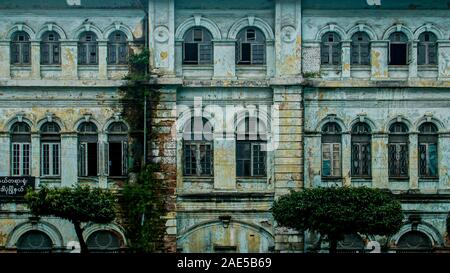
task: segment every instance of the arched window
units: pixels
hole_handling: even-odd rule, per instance
[[[60,145],[61,143],[60,128],[58,124],[54,122],[45,122],[41,127],[41,175],[44,176],[60,176]]]
[[[357,32],[352,36],[351,49],[351,64],[356,65],[369,65],[370,63],[370,39],[368,35],[364,32]]]
[[[36,230],[31,230],[21,235],[16,245],[17,249],[19,253],[50,253],[53,245],[52,241],[48,235],[43,232]]]
[[[397,243],[397,248],[399,248],[400,249],[396,252],[426,252],[431,251],[432,245],[432,243],[426,234],[423,233],[418,231],[410,231],[401,236]]]
[[[183,64],[212,64],[213,56],[213,49],[212,36],[209,31],[202,27],[194,27],[187,31],[184,36],[183,41]]]
[[[419,36],[418,51],[418,65],[436,65],[437,63],[437,39],[436,35],[431,32],[424,32]]]
[[[354,124],[352,131],[351,139],[352,145],[352,164],[351,168],[352,172],[352,176],[357,177],[371,177],[371,130],[368,124],[361,122]]]
[[[97,65],[98,63],[98,46],[97,37],[95,33],[88,31],[90,32],[85,32],[81,34],[79,39],[78,46],[78,64],[81,65]]]
[[[213,128],[211,123],[206,118],[198,117],[192,117],[186,124],[184,127],[183,136],[183,147],[184,169],[184,176],[211,176],[213,173]]]
[[[408,131],[408,127],[404,123],[398,122],[394,122],[390,127],[389,131],[388,150],[389,156],[388,160],[389,168],[389,178],[408,178],[409,168],[409,148]]]
[[[419,134],[418,138],[419,144],[418,143],[419,155],[419,176],[422,178],[438,178],[438,131],[437,126],[430,122],[426,122],[419,127]]]
[[[261,65],[266,63],[266,39],[262,31],[257,28],[252,27],[248,27],[241,30],[236,37],[237,41],[236,56],[236,63],[240,65]]]
[[[107,132],[108,134],[108,142],[105,147],[105,154],[107,166],[105,166],[109,176],[126,176],[128,172],[128,127],[122,122],[114,122],[109,125]]]
[[[247,117],[240,122],[237,127],[236,146],[236,169],[238,177],[266,177],[267,159],[267,129],[265,124],[259,119],[257,117],[251,116],[252,117]]]
[[[31,132],[30,128],[28,124],[24,122],[16,122],[11,128],[11,147],[12,149],[11,172],[13,176],[30,176],[30,168],[31,146]]]
[[[59,43],[60,38],[58,34],[54,31],[50,31],[43,34],[41,43],[40,47],[41,53],[41,64],[46,65],[56,65],[60,64],[60,41]]]
[[[128,60],[128,51],[127,38],[125,34],[123,32],[119,31],[115,31],[109,35],[108,42],[108,64],[114,64],[118,65],[127,64]]]
[[[12,37],[11,48],[11,64],[18,65],[28,65],[32,62],[30,60],[31,58],[31,47],[30,38],[28,34],[26,32],[22,31],[17,31],[19,32],[14,33]]]
[[[116,234],[110,231],[106,230],[100,230],[102,231],[97,231],[93,233],[87,238],[86,243],[89,250],[94,253],[97,252],[114,252],[119,251],[119,250],[121,246],[120,240]]]
[[[341,128],[337,123],[333,122],[328,122],[323,126],[322,131],[322,177],[334,177],[338,178],[342,176],[341,167],[341,144],[342,138],[341,134],[342,132]]]
[[[337,34],[333,32],[327,32],[322,36],[321,49],[321,64],[324,65],[340,65],[341,63],[341,40],[338,34]]]
[[[343,240],[339,241],[338,240],[337,251],[339,253],[357,253],[363,251],[365,247],[364,241],[362,239],[360,235],[356,234],[345,234]]]
[[[391,34],[389,38],[390,42],[389,53],[389,65],[404,65],[408,64],[409,60],[409,53],[410,47],[408,44],[408,39],[406,35],[402,32],[395,32]]]
[[[98,176],[98,153],[99,149],[98,138],[98,130],[96,125],[92,122],[84,122],[79,125],[78,130],[78,164],[79,176]]]

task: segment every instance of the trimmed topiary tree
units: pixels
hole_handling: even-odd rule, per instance
[[[325,236],[330,245],[330,253],[335,253],[337,249],[337,243],[344,238],[344,234],[350,234],[359,233],[369,235],[385,235],[389,236],[395,234],[400,229],[403,219],[403,215],[400,202],[390,192],[383,190],[364,187],[333,187],[331,188],[313,188],[291,193],[281,197],[273,204],[272,211],[275,219],[279,225],[299,230],[309,230],[313,232],[317,232]]]
[[[73,223],[80,245],[81,253],[87,253],[88,249],[82,234],[83,230],[80,224],[90,222],[104,224],[112,222],[116,216],[116,206],[117,202],[115,194],[108,190],[97,188],[91,188],[87,186],[78,186],[71,188],[49,188],[43,187],[37,191],[29,190],[25,197],[32,214],[39,216],[56,216],[70,221]]]

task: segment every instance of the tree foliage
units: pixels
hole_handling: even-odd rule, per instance
[[[155,172],[159,171],[159,166],[152,164],[148,164],[137,176],[136,182],[125,185],[122,197],[124,212],[127,222],[126,228],[127,232],[127,237],[131,243],[132,248],[140,252],[155,252],[162,247],[162,241],[165,230],[165,221],[162,217],[165,213],[165,205],[163,193],[163,186],[160,180],[155,179]]]
[[[87,186],[78,186],[71,188],[51,188],[43,187],[36,191],[28,190],[25,197],[32,214],[39,216],[56,216],[71,221],[74,225],[82,252],[88,252],[82,233],[81,223],[93,222],[102,224],[112,222],[116,216],[116,208],[117,200],[115,194],[108,190],[97,188],[91,188]]]
[[[299,230],[308,230],[325,235],[330,243],[330,251],[336,251],[337,241],[344,239],[344,234],[353,234],[357,233],[369,235],[392,235],[396,233],[402,225],[403,215],[399,201],[389,192],[383,190],[364,187],[335,187],[331,188],[318,188],[306,189],[283,196],[273,204],[272,211],[275,219],[279,225]]]

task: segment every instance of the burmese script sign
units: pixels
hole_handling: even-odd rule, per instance
[[[27,189],[30,185],[34,190],[34,177],[0,177],[0,199],[11,198],[23,198],[25,195]]]

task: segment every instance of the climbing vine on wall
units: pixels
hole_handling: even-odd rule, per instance
[[[130,178],[124,187],[120,199],[123,218],[123,224],[126,230],[126,235],[131,249],[140,252],[155,252],[162,248],[165,229],[165,222],[162,218],[165,214],[163,189],[164,185],[161,181],[156,179],[155,174],[160,169],[157,164],[148,163],[144,155],[144,142],[148,142],[154,137],[146,132],[151,132],[152,106],[158,102],[159,94],[156,85],[149,84],[150,76],[148,72],[149,60],[149,49],[143,49],[141,53],[133,54],[129,58],[129,74],[124,78],[125,83],[119,88],[123,113],[123,118],[131,125],[132,152],[133,164],[130,164]]]

